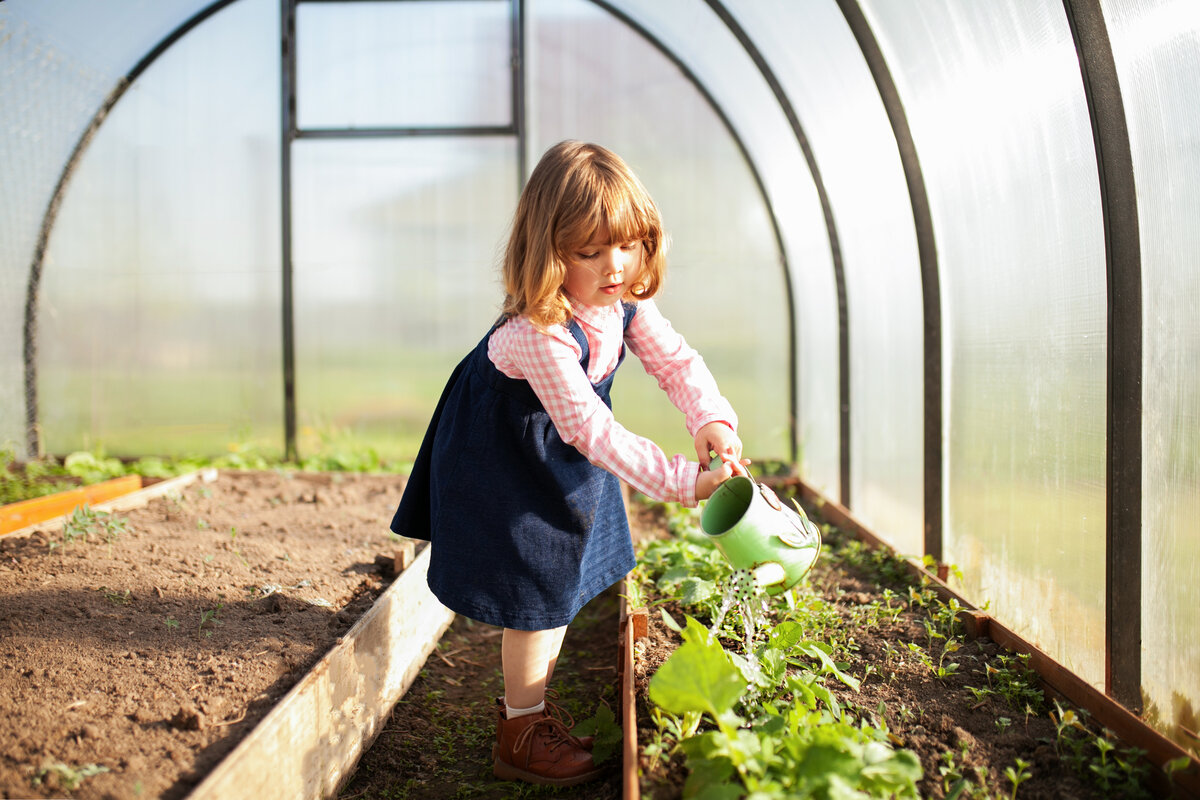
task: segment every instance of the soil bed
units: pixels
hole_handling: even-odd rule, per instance
[[[384,475],[222,471],[215,482],[190,484],[177,495],[153,500],[146,507],[95,519],[89,536],[64,542],[64,525],[49,526],[31,535],[0,538],[0,697],[5,698],[5,713],[0,716],[0,793],[3,797],[184,798],[369,607],[388,584],[376,557],[391,550],[386,527],[403,485],[403,477]]]
[[[1006,675],[1022,669],[1018,660],[986,638],[969,640],[944,660],[960,665],[956,673],[940,678],[906,646],[909,641],[922,646],[937,665],[941,647],[936,641],[932,647],[923,621],[929,614],[899,598],[907,598],[909,584],[899,577],[889,580],[830,554],[847,545],[847,537],[836,531],[826,535],[824,553],[806,580],[813,591],[833,605],[843,626],[840,633],[851,641],[852,661],[844,671],[862,680],[858,694],[834,680],[826,684],[855,715],[885,723],[893,745],[915,752],[925,773],[918,786],[921,798],[954,797],[953,786],[963,779],[969,782],[958,797],[1009,797],[1015,790],[1004,772],[1021,758],[1031,776],[1020,785],[1016,795],[1024,800],[1155,796],[1146,785],[1100,788],[1079,775],[1056,750],[1057,729],[1049,714],[1055,710],[1051,696],[1029,710],[1014,708],[998,695],[982,698],[967,687],[989,687],[988,666],[1004,668]],[[667,800],[681,797],[687,770],[678,751],[667,760],[646,756],[647,748],[659,735],[651,719],[648,685],[654,674],[680,644],[680,635],[666,626],[656,605],[649,615],[649,638],[635,645],[635,671],[642,797]],[[906,608],[891,621],[872,614],[868,625],[856,609],[882,602]],[[697,611],[668,600],[661,605],[679,622]],[[651,588],[644,588],[648,605],[663,601]],[[729,641],[724,648],[741,653],[743,643]],[[1088,758],[1097,757],[1092,747]]]

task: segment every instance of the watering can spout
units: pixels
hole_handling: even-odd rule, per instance
[[[757,584],[766,587],[768,594],[777,594],[797,584],[815,563],[820,552],[821,540],[819,529],[793,501],[794,510],[783,505],[771,489],[745,476],[735,476],[722,483],[706,502],[700,521],[702,530],[716,545],[735,569],[744,569],[753,572]]]

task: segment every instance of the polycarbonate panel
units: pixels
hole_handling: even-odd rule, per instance
[[[481,139],[420,137],[383,140],[304,141],[293,146],[294,274],[297,396],[301,452],[310,452],[324,440],[355,440],[372,445],[384,456],[413,458],[451,368],[478,342],[498,316],[504,298],[499,266],[518,192],[515,139],[503,137]]]
[[[873,78],[835,0],[744,0],[728,5],[771,66],[800,119],[819,166],[837,229],[847,292],[850,354],[851,469],[850,504],[857,517],[902,553],[921,555],[924,547],[923,330],[922,284],[911,206],[896,141]]]
[[[232,443],[266,441],[278,451],[282,442],[282,385],[280,339],[278,57],[264,44],[278,38],[278,6],[271,0],[244,0],[216,14],[166,51],[113,108],[71,181],[47,256],[39,319],[41,347],[39,393],[46,448],[59,453],[83,447],[105,447],[111,454],[219,453]]]
[[[1194,222],[1200,215],[1200,112],[1194,100],[1200,93],[1200,6],[1190,0],[1140,0],[1104,3],[1129,130],[1137,188],[1142,261],[1143,324],[1142,605],[1142,673],[1145,716],[1152,724],[1185,747],[1198,747],[1180,728],[1200,732],[1200,553],[1200,318],[1200,231]]]
[[[198,0],[164,3],[147,0],[114,0],[102,4],[63,0],[8,0],[0,3],[0,139],[0,393],[0,449],[26,450],[23,360],[23,329],[29,272],[42,221],[55,186],[75,144],[108,93],[154,44],[206,3]]]
[[[870,0],[868,16],[892,70],[911,125],[930,200],[941,272],[947,455],[945,557],[962,569],[966,594],[1096,686],[1103,681],[1105,553],[1106,264],[1096,160],[1078,60],[1062,5],[1058,0],[1023,0],[966,4],[952,0],[932,0],[916,5]]]
[[[511,3],[506,0],[398,0],[390,2],[299,3],[296,14],[297,92],[297,120],[300,128],[395,127],[507,125],[512,122]]]
[[[652,3],[621,0],[612,4],[649,31],[689,68],[731,121],[757,169],[779,225],[791,273],[791,287],[797,331],[799,396],[796,423],[800,440],[799,473],[830,497],[839,495],[838,390],[838,346],[837,307],[829,240],[813,179],[784,113],[746,51],[703,0],[658,0]],[[782,424],[778,419],[762,420],[743,413],[741,433],[753,439],[764,427],[772,431]],[[741,291],[738,281],[721,274],[719,286],[705,290],[722,299]],[[704,170],[703,162],[693,165],[694,170]],[[638,109],[643,116],[654,109]],[[652,135],[652,130],[642,130],[640,135]]]
[[[726,128],[690,82],[650,43],[622,22],[584,0],[539,0],[529,6],[532,11],[528,49],[530,57],[530,170],[545,149],[566,137],[594,141],[611,148],[630,164],[658,204],[671,239],[667,285],[656,300],[664,314],[706,361],[739,415],[745,452],[753,458],[788,459],[788,314],[784,276],[764,200]],[[684,418],[633,358],[614,385],[614,410],[620,423],[658,443],[668,454],[681,453],[695,459],[694,442],[684,426]],[[590,58],[589,42],[603,41],[611,59]]]

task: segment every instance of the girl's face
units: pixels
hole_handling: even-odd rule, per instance
[[[590,241],[569,254],[564,290],[576,301],[593,306],[610,306],[617,304],[641,272],[642,243],[639,239],[627,242],[610,242],[607,227],[601,227],[593,236]]]

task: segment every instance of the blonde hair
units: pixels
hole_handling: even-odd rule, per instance
[[[568,140],[549,148],[535,168],[520,197],[502,267],[506,295],[503,310],[506,318],[524,314],[541,329],[568,321],[572,312],[563,288],[570,254],[590,241],[600,228],[607,228],[609,242],[641,242],[643,248],[641,270],[621,299],[644,300],[654,296],[661,288],[665,275],[667,241],[658,210],[645,188],[621,158],[600,145]]]

